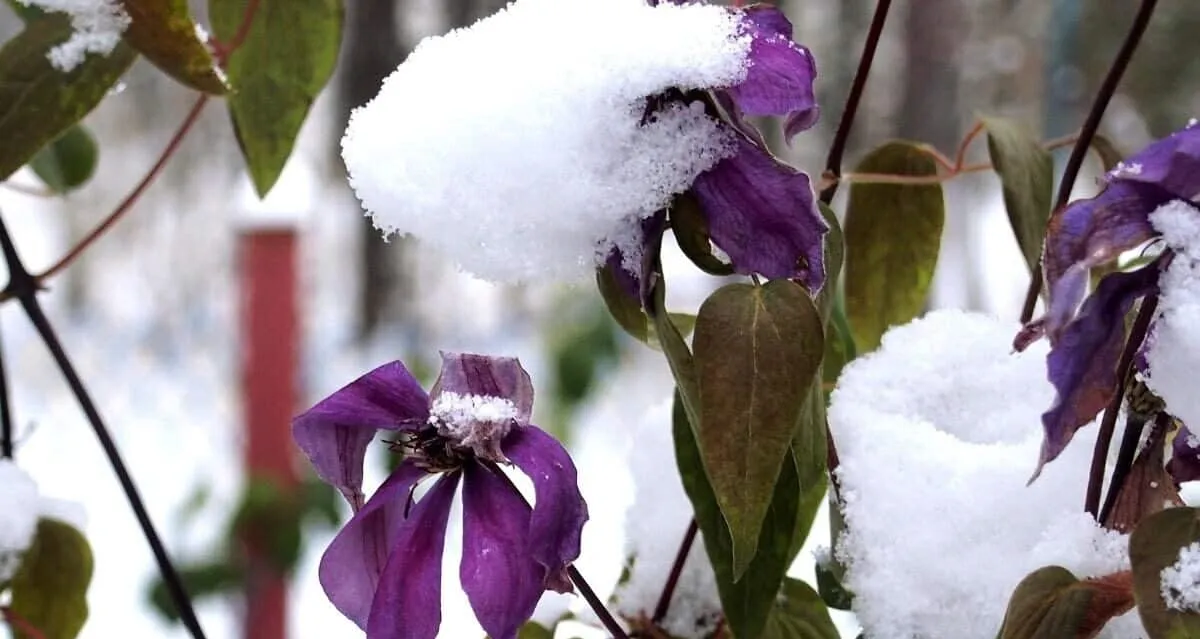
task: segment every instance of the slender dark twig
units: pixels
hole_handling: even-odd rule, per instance
[[[573,583],[579,590],[581,595],[597,615],[602,623],[614,639],[629,639],[628,635],[611,614],[597,595],[574,565],[568,565],[567,569],[568,575]]]
[[[1098,520],[1102,524],[1108,521],[1114,507],[1132,468],[1146,420],[1144,416],[1131,415],[1127,418],[1126,427],[1103,506],[1100,510]],[[1164,412],[1156,414],[1150,437],[1151,444],[1162,446],[1161,436],[1154,433],[1164,432],[1169,428],[1171,418],[1169,414]]]
[[[566,567],[568,576],[605,627],[611,634],[614,639],[629,639],[627,634],[606,607],[583,576],[572,564]],[[528,505],[528,501],[508,475],[494,462],[479,460],[482,464],[503,481],[522,501]]]
[[[10,398],[3,355],[2,340],[0,338],[0,458],[12,459],[14,455],[14,434],[11,411]]]
[[[1143,35],[1155,8],[1158,0],[1142,0],[1141,5],[1126,37],[1095,98],[1067,162],[1059,187],[1052,215],[1056,215],[1066,206],[1079,171],[1106,109]],[[1043,271],[1039,262],[1032,275],[1020,317],[1022,324],[1030,321],[1043,284]]]
[[[689,523],[669,573],[662,592],[653,612],[652,622],[656,625],[660,625],[665,618],[688,556],[694,543],[698,530],[698,525],[694,517]]]
[[[1085,511],[1094,517],[1098,517],[1102,485],[1111,441],[1114,434],[1116,420],[1124,397],[1126,385],[1136,352],[1144,340],[1158,304],[1157,294],[1151,294],[1144,299],[1131,328],[1127,341],[1119,359],[1116,372],[1118,384],[1102,418],[1093,452],[1085,501]]]
[[[875,12],[869,27],[862,54],[836,131],[827,158],[825,170],[835,178],[840,175],[842,160],[852,127],[890,8],[892,0],[879,0],[876,5]],[[830,203],[836,194],[838,183],[836,179],[820,193],[820,200],[826,204]]]
[[[20,260],[4,222],[0,218],[0,247],[9,272],[9,282],[4,292],[17,299],[47,347],[94,431],[114,471],[155,558],[161,575],[183,624],[194,639],[201,639],[205,637],[185,588],[149,516],[136,485],[130,475],[119,452],[98,411],[37,300],[38,283]]]

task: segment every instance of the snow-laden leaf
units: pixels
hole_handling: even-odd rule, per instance
[[[788,280],[774,280],[762,286],[741,283],[726,285],[712,294],[699,308],[693,343],[700,404],[698,438],[706,471],[732,535],[735,579],[741,577],[750,564],[777,480],[817,373],[823,353],[823,332],[818,310],[802,286]]]
[[[1180,610],[1169,608],[1163,594],[1163,571],[1178,562],[1181,549],[1200,541],[1200,509],[1183,507],[1164,510],[1142,520],[1130,536],[1129,551],[1134,583],[1134,591],[1139,615],[1150,639],[1170,639],[1200,637],[1200,614],[1194,611]]]
[[[94,174],[97,166],[99,150],[96,140],[83,125],[75,125],[51,144],[42,148],[30,162],[30,166],[47,187],[55,193],[65,193],[83,186]]]
[[[988,148],[994,170],[1000,177],[1006,211],[1020,248],[1031,271],[1037,268],[1052,204],[1054,175],[1052,155],[1041,146],[1038,139],[1018,123],[1002,118],[982,118],[987,134]]]
[[[839,639],[840,635],[821,596],[803,581],[787,578],[784,582],[782,592],[775,602],[768,620],[766,630],[762,635],[764,639]]]
[[[762,634],[791,560],[790,546],[795,532],[795,524],[800,497],[797,473],[790,457],[781,470],[757,543],[758,550],[740,579],[734,579],[734,546],[711,485],[706,474],[692,426],[688,424],[688,417],[677,392],[673,413],[673,431],[676,459],[685,491],[694,508],[695,516],[716,578],[719,595],[728,626],[738,639],[758,639]]]
[[[1048,566],[1039,569],[1025,577],[1016,587],[1009,603],[1003,624],[997,639],[1090,639],[1096,636],[1110,619],[1126,612],[1134,606],[1129,573],[1118,573],[1100,578],[1080,581],[1068,570],[1060,566]]]
[[[262,198],[271,190],[292,152],[294,144],[313,102],[332,74],[341,42],[344,10],[342,0],[260,0],[252,25],[243,43],[231,56],[226,69],[232,93],[227,99],[238,141],[258,194]],[[248,0],[209,0],[209,12],[216,36],[223,42],[231,42],[241,25]]]
[[[90,55],[70,72],[65,73],[53,67],[47,57],[49,51],[69,38],[74,31],[66,15],[52,14],[30,21],[23,31],[0,47],[0,141],[0,181],[4,180],[31,160],[38,151],[59,137],[89,113],[107,94],[136,58],[136,51],[120,43],[108,56]]]
[[[845,225],[845,287],[846,309],[856,342],[863,351],[875,350],[888,327],[906,323],[918,315],[923,309],[938,257],[945,214],[942,186],[937,184],[907,184],[851,183]],[[894,140],[881,146],[866,156],[855,169],[855,173],[913,176],[936,175],[937,163],[915,144]]]
[[[87,539],[74,527],[59,520],[44,518],[39,521],[34,542],[24,555],[20,569],[11,582],[11,602],[8,607],[31,626],[38,629],[46,639],[72,639],[78,635],[88,616],[87,592],[93,573],[93,555]]]
[[[226,93],[228,89],[205,42],[200,39],[200,32],[189,11],[187,0],[121,0],[121,5],[131,20],[123,35],[125,41],[163,71],[186,86],[208,93],[219,95]]]

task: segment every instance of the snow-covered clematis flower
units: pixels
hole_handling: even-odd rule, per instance
[[[368,639],[416,639],[436,637],[441,621],[441,571],[444,540],[453,497],[461,482],[463,498],[463,550],[459,577],[480,625],[495,639],[511,639],[530,617],[543,591],[569,592],[572,588],[565,569],[579,555],[581,530],[589,514],[577,486],[576,468],[565,450],[554,438],[529,423],[534,392],[527,374],[516,359],[443,352],[443,367],[429,395],[399,361],[379,367],[334,393],[294,420],[293,437],[322,479],[340,490],[356,511],[325,551],[319,567],[320,582],[336,608],[366,631]],[[364,504],[361,488],[364,453],[379,429],[390,432],[405,459]],[[533,480],[536,506],[530,507],[499,467],[513,464]],[[413,495],[419,483],[431,484],[419,500]]]
[[[809,50],[793,41],[791,21],[777,8],[765,5],[727,9],[739,20],[743,34],[750,39],[746,74],[738,83],[710,88],[711,99],[722,113],[721,126],[734,140],[733,152],[696,177],[689,190],[701,207],[711,242],[728,256],[734,273],[760,274],[770,278],[796,278],[815,294],[825,282],[823,238],[828,228],[816,204],[809,176],[773,157],[759,131],[744,119],[748,116],[783,116],[786,140],[816,124],[820,112],[814,96],[815,63]],[[623,266],[626,272],[617,274],[629,294],[640,294],[641,272],[617,246],[609,256],[608,267]],[[652,219],[640,228],[646,242],[655,242],[664,225]],[[694,93],[675,92],[661,103],[702,99]]]
[[[1049,300],[1047,313],[1024,327],[1013,345],[1020,350],[1043,335],[1049,337],[1048,376],[1057,391],[1057,400],[1043,416],[1045,436],[1038,468],[1059,455],[1079,428],[1093,420],[1122,385],[1115,370],[1126,339],[1125,320],[1136,301],[1150,294],[1157,295],[1174,267],[1189,268],[1188,241],[1177,234],[1162,231],[1180,227],[1180,220],[1200,219],[1195,201],[1200,192],[1200,129],[1194,121],[1185,128],[1155,142],[1123,162],[1105,176],[1105,186],[1097,197],[1074,202],[1054,214],[1050,221],[1042,260]],[[1103,277],[1094,291],[1084,299],[1091,269],[1114,263],[1120,254],[1152,240],[1165,240],[1166,248],[1154,261],[1132,271],[1117,271]],[[1153,379],[1153,373],[1143,353],[1135,361],[1139,372]],[[1160,323],[1168,305],[1160,305],[1154,324]],[[1180,435],[1187,441],[1186,429]],[[1152,338],[1157,327],[1151,325]]]
[[[779,9],[764,5],[730,8],[699,2],[678,3],[641,0],[517,0],[498,13],[464,29],[423,41],[384,83],[377,97],[353,112],[341,145],[352,186],[380,230],[413,235],[435,246],[471,273],[491,281],[584,280],[598,267],[615,266],[628,292],[639,290],[645,246],[657,240],[673,202],[686,192],[699,203],[706,234],[738,272],[799,279],[815,292],[824,283],[823,237],[828,228],[816,205],[809,176],[772,157],[748,116],[780,116],[788,139],[815,124],[819,112],[812,88],[817,71],[810,51],[792,41],[792,25]]]

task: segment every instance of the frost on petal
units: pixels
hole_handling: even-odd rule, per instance
[[[767,6],[758,6],[742,11],[744,27],[751,37],[748,71],[745,80],[727,90],[742,114],[759,116],[774,115],[787,116],[785,131],[788,138],[816,124],[819,112],[813,89],[816,72],[815,62],[809,50],[791,41],[792,25],[778,8]]]
[[[1187,127],[1149,145],[1138,153],[1126,159],[1108,176],[1111,182],[1123,180],[1154,185],[1179,199],[1190,200],[1200,193],[1200,128],[1190,123]]]
[[[1179,483],[1200,480],[1200,438],[1193,434],[1185,425],[1180,427],[1172,442],[1172,455],[1167,464],[1167,470],[1175,481]]]
[[[572,586],[566,574],[566,567],[579,556],[583,524],[588,520],[588,508],[579,489],[576,468],[568,453],[557,440],[537,427],[531,426],[513,431],[502,445],[507,458],[532,479],[535,490],[535,504],[529,523],[528,544],[530,553],[535,560],[547,568],[546,587],[559,592],[571,592]]]
[[[404,464],[399,467],[379,488],[368,502],[344,526],[326,549],[319,566],[319,579],[330,601],[344,615],[365,629],[373,598],[380,578],[399,533],[405,525],[404,515],[412,486],[427,473],[414,465]],[[414,508],[410,514],[415,517],[418,511]]]
[[[412,508],[408,517],[396,532],[374,596],[370,601],[370,614],[366,625],[367,639],[436,639],[441,620],[441,570],[447,523],[460,475],[456,473],[442,477]],[[402,494],[398,500],[401,514],[406,500]]]
[[[480,624],[492,639],[515,639],[519,629],[531,616],[545,588],[546,569],[534,559],[529,550],[530,507],[507,481],[479,464],[468,464],[465,470],[463,494],[463,549],[460,575],[462,586]]]
[[[1111,399],[1118,382],[1116,368],[1125,339],[1125,319],[1135,300],[1154,290],[1160,272],[1154,264],[1131,272],[1117,272],[1104,277],[1095,291],[1084,303],[1078,315],[1064,330],[1047,357],[1048,378],[1058,393],[1052,408],[1043,415],[1044,439],[1035,479],[1043,466],[1056,458],[1065,448],[1079,428],[1090,422]]]
[[[516,409],[515,419],[522,424],[528,423],[532,413],[534,389],[528,373],[524,370],[517,358],[509,357],[494,357],[467,353],[442,352],[442,367],[438,378],[431,391],[433,398],[445,392],[455,393],[461,396],[474,396],[500,398],[510,401]]]
[[[1148,218],[1154,209],[1173,198],[1166,192],[1152,185],[1121,181],[1112,183],[1097,197],[1075,202],[1054,214],[1049,223],[1043,259],[1044,274],[1050,299],[1051,315],[1056,323],[1046,328],[1053,340],[1075,309],[1085,289],[1088,270],[1116,260],[1120,253],[1134,248],[1155,235]]]
[[[292,433],[297,445],[308,457],[321,478],[338,489],[356,509],[362,506],[362,467],[366,448],[378,429],[403,430],[423,426],[428,418],[429,397],[400,361],[396,361],[377,368],[345,386],[293,420]]]
[[[739,136],[739,150],[735,156],[724,160],[697,178],[693,190],[706,214],[712,241],[729,256],[736,271],[743,274],[758,273],[769,278],[799,278],[811,293],[818,291],[824,283],[823,237],[829,228],[817,208],[808,176],[778,161],[767,152]]]

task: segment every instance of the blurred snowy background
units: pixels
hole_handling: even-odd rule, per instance
[[[222,105],[211,104],[179,152],[132,212],[44,295],[51,317],[108,423],[172,553],[181,562],[202,560],[217,548],[243,485],[236,241],[243,216],[254,210],[297,216],[301,227],[302,398],[305,406],[385,360],[435,361],[437,348],[518,355],[539,384],[536,421],[563,437],[577,454],[592,513],[580,566],[601,592],[609,590],[620,574],[626,509],[635,499],[635,481],[660,481],[664,468],[636,462],[656,446],[669,460],[667,410],[672,383],[663,358],[618,334],[590,286],[501,288],[457,273],[453,265],[409,241],[380,242],[346,186],[337,145],[349,108],[365,101],[418,40],[494,11],[499,0],[348,0],[346,36],[338,74],[315,106],[283,177],[265,204],[255,200]],[[976,113],[1015,116],[1050,138],[1071,133],[1077,126],[1135,8],[1129,3],[1088,3],[1078,0],[911,0],[895,6],[855,130],[847,167],[867,148],[893,136],[927,141],[950,153]],[[82,637],[184,637],[150,605],[146,592],[156,573],[151,555],[91,432],[47,353],[17,307],[0,308],[0,327],[12,386],[19,440],[17,458],[47,496],[81,502],[87,510],[86,532],[97,556],[90,617]],[[141,61],[86,122],[102,144],[98,173],[87,187],[62,199],[43,199],[0,187],[0,208],[28,265],[35,271],[50,264],[117,204],[150,167],[194,97]],[[959,178],[947,186],[947,230],[930,306],[971,308],[1015,319],[1028,277],[1006,221],[994,177],[983,174]],[[1200,22],[1200,4],[1170,3],[1161,9],[1101,129],[1126,151],[1178,127],[1200,108],[1200,95],[1186,90],[1200,74],[1200,59],[1181,46]],[[822,123],[783,152],[800,167],[818,174],[874,3],[869,0],[788,0],[782,3],[818,62]],[[291,638],[356,636],[356,629],[328,604],[316,581],[316,563],[332,531],[322,527],[309,536],[292,584],[289,620]],[[199,602],[201,619],[213,639],[242,636],[240,598],[226,595]],[[668,274],[673,310],[692,311],[718,282],[676,264]],[[683,503],[677,508],[634,508],[632,531],[660,530],[670,554],[687,521]],[[382,452],[371,459],[368,487],[383,478],[386,460]],[[0,15],[0,34],[7,38],[19,28],[16,18]],[[443,637],[469,636],[470,622],[443,628]],[[827,524],[818,521],[810,545],[828,543]],[[1091,164],[1077,187],[1088,194],[1097,168]],[[33,174],[23,170],[12,182],[35,184]],[[193,3],[202,22],[205,3]],[[652,514],[677,521],[645,521]]]

